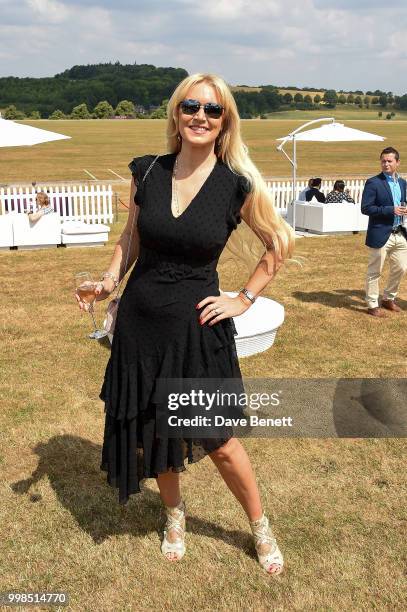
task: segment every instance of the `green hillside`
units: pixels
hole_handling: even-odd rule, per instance
[[[105,100],[114,108],[122,100],[131,100],[134,104],[146,107],[159,106],[164,99],[169,97],[177,85],[188,73],[182,68],[158,68],[152,65],[143,64],[126,65],[108,63],[83,66],[75,66],[53,77],[39,78],[29,78],[7,77],[0,78],[0,109],[12,105],[27,114],[37,111],[44,117],[48,116],[57,109],[68,115],[75,106],[84,103],[92,110],[99,102]]]

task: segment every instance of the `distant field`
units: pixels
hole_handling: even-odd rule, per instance
[[[319,94],[322,98],[325,92],[317,89],[313,90],[308,90],[285,88],[278,88],[278,92],[283,95],[289,93],[293,96],[298,93],[302,94],[303,96],[308,95],[312,97]],[[254,87],[248,86],[242,85],[244,86],[231,86],[231,90],[234,91],[257,92],[261,91],[262,87]],[[360,96],[363,100],[366,96],[370,100],[376,96],[361,94],[355,92],[343,93],[346,97],[351,94],[355,97]],[[339,92],[337,92],[337,95],[343,95]]]
[[[260,92],[262,88],[260,87],[243,86],[245,85],[241,86],[230,86],[230,88],[233,92],[237,91],[250,92]]]
[[[290,93],[293,95],[300,92],[303,96],[309,94],[313,96],[317,94],[323,96],[324,91],[318,90],[317,89],[313,90],[294,89],[285,87],[281,88],[278,88],[278,91],[283,94],[286,93]],[[261,91],[262,88],[259,86],[255,87],[255,86],[238,85],[236,86],[231,86],[231,91],[243,91],[252,92]],[[360,95],[363,99],[366,95],[362,95],[355,92],[348,92],[355,96]],[[341,95],[338,91],[337,94]],[[346,96],[350,94],[344,94]],[[368,96],[370,98],[374,96]]]
[[[89,179],[85,169],[100,180],[108,182],[118,178],[108,170],[112,170],[127,180],[130,176],[126,165],[133,157],[147,153],[162,153],[166,152],[165,133],[165,120],[150,120],[116,121],[103,120],[83,121],[41,121],[26,122],[32,125],[60,132],[72,136],[72,140],[50,143],[24,148],[19,147],[0,150],[0,184],[39,181],[70,180],[84,181]],[[407,152],[407,132],[404,121],[387,120],[358,121],[348,120],[349,126],[379,134],[387,138],[386,142],[325,144],[321,143],[302,143],[298,148],[298,172],[302,177],[317,173],[323,176],[344,175],[368,175],[378,171],[378,156],[383,146],[392,145],[400,149],[402,159]],[[273,115],[269,120],[242,120],[243,135],[253,159],[265,177],[282,177],[291,175],[291,168],[284,156],[276,150],[277,138],[284,136],[305,121],[316,117],[319,112],[294,111],[290,113]],[[342,120],[340,109],[335,109],[332,115]]]
[[[311,97],[313,97],[318,94],[322,97],[323,97],[324,93],[325,92],[316,90],[311,91],[305,90],[289,89],[281,88],[278,90],[280,94],[285,95],[283,94],[289,93],[293,96],[298,93],[302,94],[303,96],[307,95],[311,95]]]
[[[339,105],[334,109],[327,108],[311,111],[298,110],[294,109],[286,111],[277,112],[269,115],[272,119],[296,119],[299,121],[305,121],[320,117],[329,117],[333,116],[338,120],[346,121],[350,120],[363,121],[377,121],[381,124],[390,122],[386,118],[387,113],[392,111],[386,110],[382,110],[383,116],[379,118],[378,113],[381,108],[360,108],[357,106]],[[407,118],[407,112],[395,111],[397,115],[390,121],[405,121]]]

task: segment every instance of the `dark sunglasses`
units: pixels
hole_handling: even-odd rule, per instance
[[[193,115],[199,112],[200,108],[203,107],[206,115],[211,118],[220,118],[224,110],[223,106],[219,104],[210,102],[205,104],[200,104],[199,100],[189,99],[185,99],[180,103],[180,107],[183,113],[187,115]]]

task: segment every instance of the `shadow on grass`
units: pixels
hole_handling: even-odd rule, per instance
[[[365,297],[365,293],[363,290],[337,289],[336,290],[330,291],[305,292],[297,291],[293,292],[293,297],[303,302],[316,303],[333,308],[345,308],[356,311],[366,310]],[[407,301],[402,299],[397,298],[397,304],[399,304],[402,309],[407,309]]]
[[[407,437],[407,422],[405,406],[405,399],[407,395],[407,378],[394,379],[372,378],[363,379],[349,378],[337,380],[333,402],[333,415],[336,433],[340,438],[374,438]]]
[[[42,496],[35,490],[35,486],[43,477],[47,477],[61,505],[71,513],[82,530],[91,536],[95,543],[100,544],[110,536],[128,534],[135,536],[142,536],[155,531],[160,538],[162,534],[161,529],[165,521],[161,500],[158,493],[142,486],[142,492],[131,497],[127,505],[119,505],[118,500],[118,490],[107,485],[105,473],[99,469],[101,446],[81,437],[66,434],[52,437],[45,443],[39,443],[33,449],[39,457],[38,466],[29,478],[13,483],[10,488],[17,494],[30,496],[31,503],[42,503]],[[187,528],[189,532],[213,538],[242,549],[249,557],[255,557],[251,534],[236,530],[227,530],[212,522],[187,514]],[[44,513],[47,511],[44,503]]]

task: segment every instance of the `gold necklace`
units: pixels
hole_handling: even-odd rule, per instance
[[[173,187],[173,199],[175,206],[176,214],[177,218],[180,214],[178,195],[178,192],[176,179],[178,168],[178,156],[177,154],[175,161],[173,169],[172,179]],[[214,168],[217,162],[217,157],[212,167],[210,173],[209,172],[207,179]]]
[[[176,178],[178,167],[178,154],[176,157],[174,166],[173,171],[173,196],[176,212],[176,216],[178,217],[180,213],[179,212],[178,191],[177,189]]]

